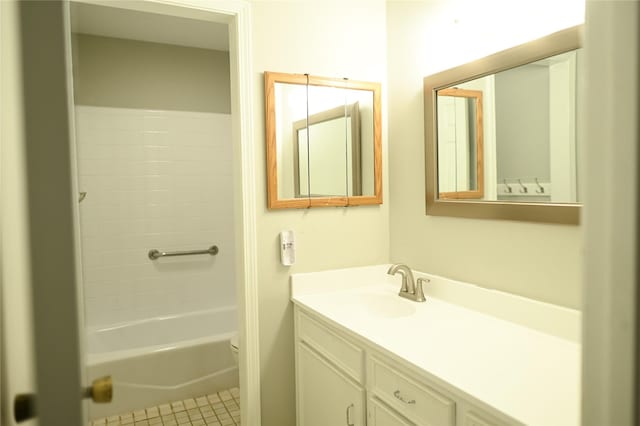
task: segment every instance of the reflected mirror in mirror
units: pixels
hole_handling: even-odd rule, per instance
[[[438,185],[440,198],[447,199],[482,199],[484,195],[484,180],[482,91],[456,88],[439,90],[437,95],[438,151]]]
[[[378,204],[382,202],[381,183],[380,84],[300,75],[265,72],[268,185],[268,202],[270,208]]]
[[[359,172],[355,167],[359,164],[360,143],[358,103],[349,105],[334,107],[309,116],[308,120],[301,120],[294,123],[294,146],[296,163],[294,167],[297,171],[295,175],[295,197],[319,197],[342,196],[347,194],[349,185],[352,185],[351,194],[361,195]],[[348,161],[347,155],[352,152],[351,156],[353,161]]]
[[[344,93],[347,105],[355,105],[358,113],[358,118],[357,122],[359,143],[355,144],[353,149],[348,149],[346,153],[348,162],[353,169],[352,177],[347,188],[347,196],[352,197],[356,196],[371,197],[376,197],[376,176],[380,176],[376,172],[376,141],[379,136],[376,132],[376,117],[376,113],[375,98],[375,92],[371,90],[351,89],[345,89]]]
[[[561,203],[578,203],[577,149],[576,136],[576,109],[577,63],[581,55],[580,50],[574,50],[462,83],[437,91],[437,129],[438,193],[440,199],[476,199],[487,201]]]

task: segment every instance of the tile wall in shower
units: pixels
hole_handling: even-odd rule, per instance
[[[87,326],[98,326],[218,307],[235,305],[232,169],[231,116],[227,114],[201,113],[76,106],[79,190],[88,193],[80,205],[82,257],[86,318]],[[146,254],[153,248],[163,251],[204,249],[214,244],[220,248],[219,254],[214,257],[208,255],[150,260]]]

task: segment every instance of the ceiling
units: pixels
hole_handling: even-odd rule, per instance
[[[225,51],[229,51],[228,30],[228,25],[209,21],[199,20],[131,10],[121,8],[71,2],[71,24],[72,32],[102,36],[201,48]]]

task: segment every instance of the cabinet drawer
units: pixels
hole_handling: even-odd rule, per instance
[[[462,413],[460,416],[462,420],[461,426],[516,426],[514,425],[524,426],[524,425],[499,413],[491,414],[469,404],[462,404]]]
[[[364,351],[338,335],[336,331],[331,330],[319,322],[311,318],[302,312],[298,311],[297,331],[299,339],[315,349],[359,383],[363,384],[364,378]]]
[[[368,426],[415,426],[414,424],[409,422],[400,415],[394,410],[387,406],[376,398],[369,398],[367,402],[368,416]]]
[[[371,386],[373,391],[377,396],[410,420],[424,426],[455,426],[455,402],[425,384],[416,382],[397,371],[382,361],[371,357]]]
[[[464,413],[463,422],[463,426],[498,426],[498,423],[492,420],[485,416],[481,416],[481,415],[473,411],[468,411]]]

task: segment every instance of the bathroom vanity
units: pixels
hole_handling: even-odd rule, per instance
[[[427,302],[419,303],[399,297],[400,279],[386,275],[387,265],[292,275],[292,299],[294,303],[295,329],[297,424],[303,426],[350,425],[388,426],[403,425],[463,426],[514,425],[578,425],[580,393],[580,314],[576,311],[421,273],[415,276],[431,279],[425,288]]]

